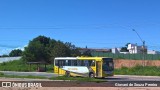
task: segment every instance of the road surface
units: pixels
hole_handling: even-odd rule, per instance
[[[160,81],[160,77],[158,76],[142,76],[128,75],[117,75],[109,77],[108,77],[103,80],[110,81]],[[5,74],[6,75],[10,75],[25,76],[31,75],[34,76],[40,76],[49,78],[53,77],[57,77],[58,75],[53,73],[39,72],[22,72],[8,71],[0,71],[1,72]]]
[[[36,88],[38,90],[159,90],[159,87],[103,87],[97,86],[99,87],[92,87],[94,86],[90,87],[64,87],[60,86],[62,87],[49,87],[51,88],[46,87],[40,88]],[[106,83],[111,83],[113,81],[160,81],[160,77],[156,76],[141,76],[125,75],[116,75],[114,76],[105,78],[104,80],[108,81]],[[54,77],[57,77],[58,75],[53,73],[37,72],[21,72],[5,71],[0,71],[1,72],[2,72],[7,75],[15,75],[26,76],[30,75],[37,76]],[[16,78],[0,78],[0,81],[15,81],[13,82],[18,81],[26,81],[24,82],[28,81],[31,82],[38,81],[36,82],[41,81],[52,81],[54,80],[44,79],[32,79]],[[35,88],[21,88],[22,89],[14,88],[1,88],[0,86],[0,90],[22,90],[20,89],[25,90],[35,90]],[[53,85],[58,83],[54,81],[55,83]],[[61,83],[61,81],[59,85],[63,85]],[[95,83],[98,84],[102,84],[100,83]],[[48,82],[47,84],[49,84]],[[108,84],[104,84],[106,85]]]

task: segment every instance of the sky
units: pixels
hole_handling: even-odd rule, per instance
[[[0,0],[0,54],[7,54],[11,50],[17,48],[22,48],[27,45],[28,45],[29,41],[38,36],[42,35],[58,40],[65,42],[70,42],[75,45],[79,47],[98,48],[109,48],[120,47],[125,46],[126,43],[137,43],[138,45],[142,45],[142,42],[134,31],[131,30],[135,29],[138,32],[140,36],[146,43],[149,49],[154,50],[160,50],[160,44],[159,40],[160,32],[160,0]]]

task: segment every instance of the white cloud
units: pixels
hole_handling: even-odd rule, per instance
[[[7,55],[13,50],[11,49],[10,49],[4,48],[6,49],[2,48],[4,49],[0,49],[0,55],[8,54]]]
[[[11,52],[11,51],[15,49],[19,49],[23,51],[24,51],[24,47],[27,47],[27,45],[26,45],[22,47],[12,48],[14,49],[8,48],[0,48],[0,55],[8,54],[7,55]]]

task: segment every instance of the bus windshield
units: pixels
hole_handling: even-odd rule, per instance
[[[113,71],[114,69],[113,59],[111,58],[103,58],[103,64],[102,68],[103,66],[103,71]]]

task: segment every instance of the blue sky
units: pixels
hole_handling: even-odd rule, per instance
[[[0,0],[0,33],[1,31],[0,38],[0,54],[5,53],[14,48],[23,47],[28,44],[29,40],[31,40],[39,35],[42,35],[66,42],[71,42],[77,46],[81,47],[85,47],[86,45],[91,48],[109,48],[125,46],[124,45],[129,42],[132,43],[137,43],[140,45],[142,44],[136,33],[131,30],[135,29],[146,42],[146,45],[150,48],[148,49],[160,50],[159,36],[160,36],[160,0]]]

